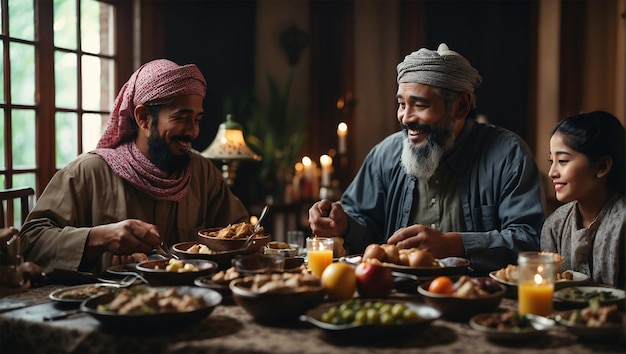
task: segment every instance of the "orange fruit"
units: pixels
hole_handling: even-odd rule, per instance
[[[455,291],[454,284],[451,279],[445,276],[440,276],[431,281],[427,291],[440,294],[451,294]]]
[[[322,283],[326,286],[328,298],[331,301],[335,301],[346,300],[352,298],[355,292],[357,285],[355,270],[351,265],[341,262],[335,262],[327,266],[323,272],[321,278]]]

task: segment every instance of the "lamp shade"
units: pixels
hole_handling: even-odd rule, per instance
[[[261,156],[254,153],[247,145],[244,138],[241,125],[234,121],[232,115],[228,114],[224,123],[220,124],[216,135],[213,141],[202,153],[202,155],[208,158],[218,160],[261,160]]]

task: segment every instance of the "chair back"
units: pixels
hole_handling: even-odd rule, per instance
[[[14,201],[19,201],[19,208],[18,208],[20,219],[19,218],[20,223],[19,228],[23,224],[30,210],[30,197],[34,196],[35,192],[33,188],[29,187],[17,187],[9,189],[0,190],[0,210],[3,216],[0,220],[0,228],[3,228],[11,226],[19,226],[15,224],[16,210]]]

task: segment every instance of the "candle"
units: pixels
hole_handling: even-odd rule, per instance
[[[348,128],[346,123],[342,122],[338,124],[337,132],[338,138],[338,153],[341,154],[345,154],[347,151],[347,143],[346,141]]]
[[[537,252],[522,252],[518,258],[519,268],[518,291],[518,311],[521,315],[528,314],[533,314],[542,316],[546,316],[551,314],[553,310],[554,277],[554,262],[551,255],[543,255]]]
[[[330,186],[331,182],[331,178],[332,158],[328,155],[325,154],[320,157],[321,171],[321,180],[322,186],[326,186],[324,187]]]
[[[321,278],[323,272],[328,265],[332,263],[333,259],[333,254],[334,242],[333,238],[314,237],[310,238],[307,238],[307,266],[317,278]]]

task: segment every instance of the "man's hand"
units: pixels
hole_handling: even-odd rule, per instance
[[[313,233],[318,236],[327,237],[343,237],[348,229],[348,221],[347,216],[342,207],[339,203],[333,203],[328,200],[324,199],[317,202],[309,209],[309,223]]]
[[[98,256],[104,252],[109,251],[115,255],[126,256],[136,252],[145,253],[149,253],[162,241],[156,226],[136,219],[129,219],[111,224],[95,226],[91,230],[88,237],[85,255],[89,258]]]
[[[443,233],[435,229],[419,224],[409,226],[399,229],[387,240],[387,244],[394,244],[399,248],[405,249],[412,248],[417,248],[425,250],[429,252],[436,258],[444,258],[454,256],[465,257],[465,252],[460,233]]]

